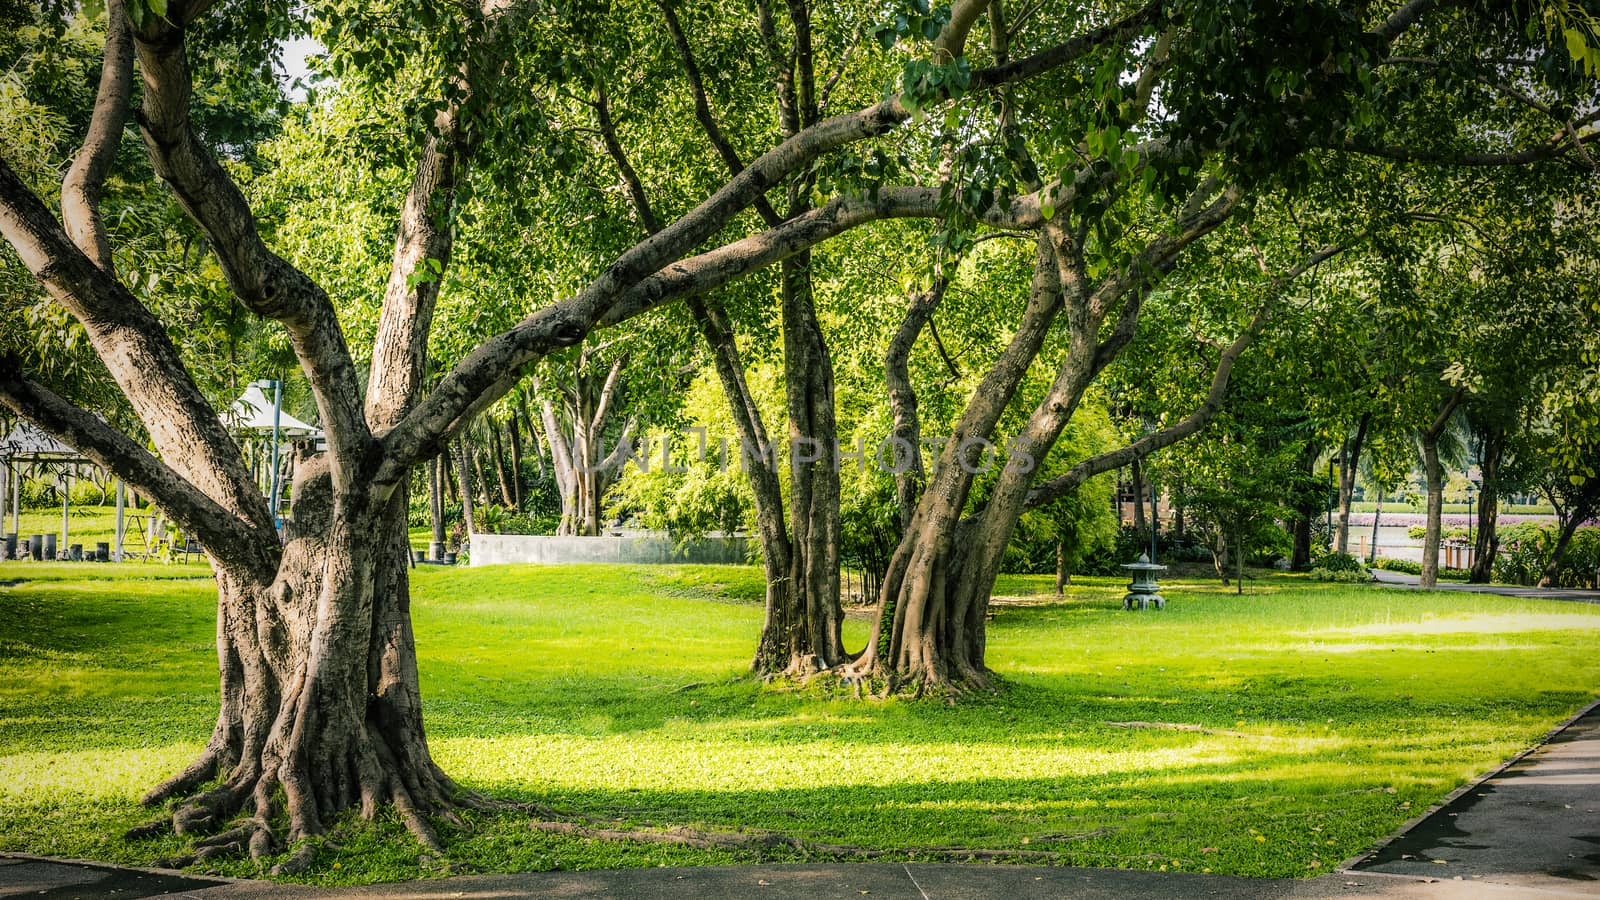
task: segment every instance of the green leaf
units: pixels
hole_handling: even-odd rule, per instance
[[[1567,51],[1574,61],[1583,61],[1587,54],[1587,43],[1581,30],[1573,27],[1565,29],[1563,34]]]
[[[150,11],[159,17],[166,17],[168,7],[167,0],[145,0]]]

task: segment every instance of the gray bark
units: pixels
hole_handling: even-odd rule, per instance
[[[1372,415],[1369,411],[1363,414],[1353,435],[1341,444],[1339,456],[1338,522],[1334,544],[1334,552],[1349,554],[1349,535],[1351,508],[1360,459]]]
[[[1419,433],[1418,440],[1422,451],[1427,492],[1425,537],[1422,552],[1421,577],[1420,585],[1425,589],[1433,588],[1437,583],[1442,511],[1443,473],[1438,451],[1438,441],[1448,425],[1451,417],[1464,396],[1464,390],[1456,390],[1441,406],[1431,424]]]

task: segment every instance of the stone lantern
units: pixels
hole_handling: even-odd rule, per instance
[[[1156,573],[1166,571],[1166,566],[1152,563],[1148,554],[1142,554],[1136,562],[1122,565],[1124,569],[1130,570],[1132,579],[1124,600],[1124,610],[1133,610],[1135,602],[1141,611],[1152,604],[1159,609],[1164,607],[1165,599],[1158,593],[1159,585],[1156,580]]]

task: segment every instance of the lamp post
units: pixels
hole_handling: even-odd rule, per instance
[[[272,433],[269,508],[274,527],[278,527],[279,479],[279,452],[282,382],[275,379],[264,379],[256,383],[263,391],[271,389],[273,393],[273,428]]]
[[[1474,530],[1476,515],[1474,509],[1474,494],[1475,484],[1469,477],[1467,488],[1467,495],[1469,534],[1467,557],[1467,567],[1471,569],[1473,561],[1472,557],[1475,549]]]

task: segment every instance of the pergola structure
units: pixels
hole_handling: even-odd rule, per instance
[[[61,487],[62,503],[62,517],[58,548],[64,554],[70,545],[70,498],[72,481],[86,468],[97,468],[96,464],[54,437],[40,430],[25,420],[19,419],[0,441],[0,523],[4,523],[6,511],[11,513],[10,534],[20,539],[21,487],[26,478],[47,474],[54,475]],[[119,480],[117,490],[117,534],[113,555],[114,559],[121,560],[124,534],[125,489]]]
[[[236,435],[263,492],[272,502],[274,516],[282,509],[280,493],[292,480],[293,472],[282,472],[283,464],[293,465],[293,454],[279,454],[281,444],[318,445],[323,439],[323,431],[283,411],[275,382],[253,382],[219,418]],[[86,469],[98,469],[97,464],[29,422],[19,419],[0,439],[0,530],[20,539],[21,489],[25,479],[52,474],[61,486],[62,517],[57,551],[64,557],[70,547],[71,483]],[[116,534],[110,557],[114,561],[123,561],[128,516],[126,487],[119,479],[116,488]],[[262,386],[274,388],[274,397],[268,398]],[[5,528],[7,512],[10,516],[9,529]],[[155,515],[151,515],[150,526],[155,527]]]

